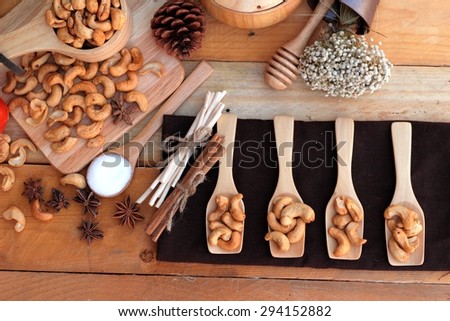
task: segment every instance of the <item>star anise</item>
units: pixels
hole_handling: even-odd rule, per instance
[[[89,213],[91,216],[95,218],[98,214],[98,206],[102,205],[101,204],[101,200],[97,199],[95,193],[86,189],[77,189],[77,195],[73,200],[84,205],[84,210],[83,214]]]
[[[35,180],[31,178],[24,182],[24,190],[22,194],[23,195],[27,197],[29,201],[29,203],[31,203],[36,199],[37,199],[41,201],[44,199],[42,197],[43,189],[41,185],[41,179],[40,179]]]
[[[104,235],[103,231],[101,231],[98,227],[99,223],[92,220],[90,217],[88,221],[83,220],[82,223],[78,228],[82,233],[82,237],[81,240],[86,239],[88,242],[90,246],[92,242],[92,241],[96,239],[103,239]]]
[[[116,101],[115,99],[111,100],[113,123],[113,124],[117,124],[118,122],[123,121],[128,125],[134,125],[130,116],[132,112],[136,109],[136,105],[126,106],[123,99],[123,95],[120,95],[118,99]]]
[[[50,201],[46,202],[46,206],[47,206],[53,209],[57,212],[58,212],[63,208],[67,209],[68,208],[70,204],[68,200],[64,196],[63,192],[59,191],[58,189],[52,188],[52,198]]]
[[[133,203],[130,196],[128,195],[124,202],[119,202],[115,203],[117,210],[113,215],[114,218],[120,219],[121,226],[127,224],[129,227],[134,228],[137,221],[143,220],[145,218],[139,212],[139,206],[137,203]]]

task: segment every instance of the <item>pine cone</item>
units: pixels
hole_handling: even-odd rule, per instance
[[[191,53],[200,47],[205,33],[205,16],[201,8],[198,4],[191,0],[183,1],[173,0],[167,2],[158,9],[151,22],[151,28],[156,39],[157,44],[164,48],[170,55],[175,56],[182,59],[190,57]]]

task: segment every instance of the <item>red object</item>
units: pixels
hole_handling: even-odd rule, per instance
[[[9,117],[9,111],[8,107],[4,101],[0,98],[0,133],[2,133],[8,121]]]

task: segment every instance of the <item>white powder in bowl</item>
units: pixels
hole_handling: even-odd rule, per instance
[[[117,195],[124,190],[124,189],[129,183],[132,177],[132,168],[128,160],[118,154],[114,154],[103,154],[94,159],[91,163],[87,171],[87,182],[92,191],[93,191],[98,195],[104,197],[112,197]]]

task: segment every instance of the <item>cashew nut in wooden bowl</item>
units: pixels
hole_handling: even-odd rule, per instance
[[[53,4],[53,0],[36,1],[30,0],[22,0],[16,7],[0,20],[0,28],[3,32],[0,36],[0,52],[10,59],[19,56],[32,52],[43,51],[49,51],[58,52],[86,62],[95,62],[105,60],[121,50],[126,44],[131,36],[132,28],[132,14],[125,0],[120,1],[122,9],[125,15],[125,23],[121,30],[116,31],[112,37],[102,45],[92,49],[79,49],[64,43],[58,37],[55,31],[46,21],[46,12]]]

